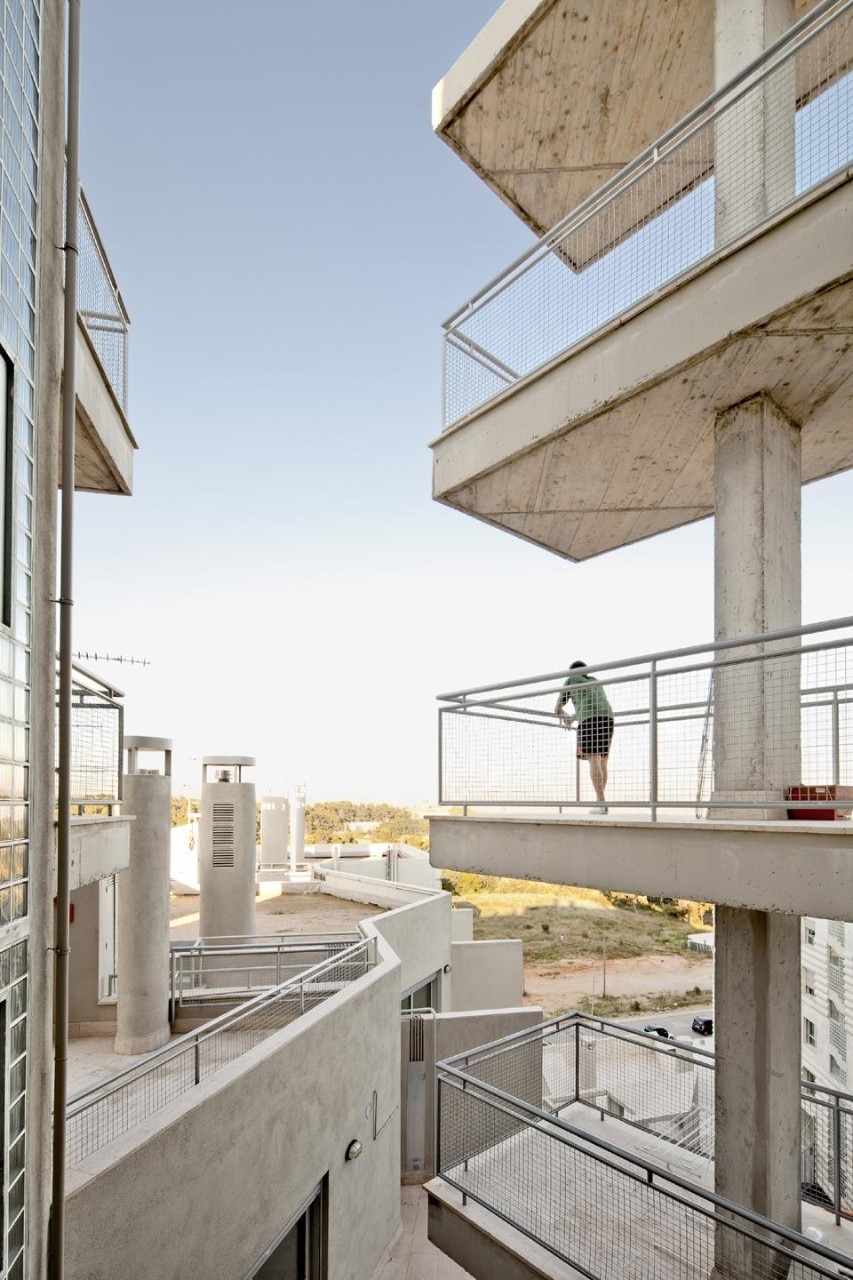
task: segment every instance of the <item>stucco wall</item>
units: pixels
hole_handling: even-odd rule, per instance
[[[115,1143],[77,1167],[68,1181],[66,1274],[88,1280],[148,1280],[204,1276],[216,1280],[241,1280],[313,1188],[328,1173],[328,1280],[367,1280],[399,1222],[399,964],[379,942],[383,961],[373,972],[162,1111],[157,1119],[134,1131],[133,1140]],[[356,1137],[364,1146],[360,1159],[346,1162],[346,1145]],[[391,1120],[374,1141],[371,1101],[376,1090],[378,1125]]]
[[[450,923],[452,898],[449,893],[441,892],[420,899],[391,913],[373,918],[370,923],[401,958],[400,991],[407,991],[423,982],[436,972],[441,973],[444,985],[443,967],[451,962]],[[446,993],[442,986],[442,999]]]
[[[523,996],[523,966],[522,945],[519,939],[471,942],[453,942],[452,947],[452,1007],[454,1011],[495,1009],[521,1005]]]
[[[99,954],[102,943],[99,932],[99,903],[102,886],[97,882],[73,890],[71,894],[73,921],[70,926],[69,1005],[69,1020],[71,1035],[79,1034],[85,1024],[106,1023],[114,1030],[116,1021],[116,1001],[100,1003],[99,998]],[[109,1028],[105,1028],[97,1034],[107,1034]]]

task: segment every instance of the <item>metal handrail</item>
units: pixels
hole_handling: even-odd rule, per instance
[[[714,92],[540,238],[444,321],[443,431],[454,428],[512,389],[550,369],[612,324],[638,312],[662,294],[825,194],[851,176],[849,151],[834,153],[825,166],[817,165],[799,187],[793,174],[771,207],[711,233],[708,186],[722,170],[715,136],[731,121],[746,148],[751,134],[737,123],[743,104],[791,67],[790,121],[848,73],[851,61],[840,38],[826,56],[837,60],[794,89],[795,69],[819,60],[853,10],[853,0],[823,0],[728,82]],[[693,240],[685,233],[674,256],[652,241],[629,246],[644,228],[659,224],[679,206],[693,223]],[[632,260],[632,271],[618,271],[618,288],[608,275],[585,277],[586,267],[608,260],[622,245]],[[551,276],[554,262],[564,265],[570,276]],[[810,135],[802,141],[805,156],[813,142]],[[695,195],[698,205],[681,204]]]
[[[474,1072],[485,1064],[494,1062],[506,1054],[543,1044],[564,1032],[574,1032],[576,1042],[579,1031],[584,1031],[628,1044],[652,1054],[663,1055],[668,1062],[679,1061],[711,1072],[715,1070],[716,1056],[713,1051],[683,1041],[668,1039],[598,1016],[574,1011],[507,1035],[472,1050],[460,1052],[436,1064],[436,1072],[455,1073],[480,1085],[485,1083]],[[847,1117],[853,1123],[853,1093],[810,1081],[800,1080],[801,1101],[824,1108],[832,1117],[832,1150],[824,1153],[833,1175],[832,1209],[837,1223],[845,1216],[842,1203],[842,1167],[836,1153],[842,1150],[841,1119]],[[561,1102],[559,1110],[573,1102],[586,1105],[602,1114],[612,1114],[622,1122],[678,1145],[665,1131],[610,1111],[598,1098],[593,1103],[581,1096],[579,1079],[576,1073],[574,1095]]]
[[[595,673],[663,662],[710,652],[727,651],[753,645],[774,643],[781,640],[853,627],[853,614],[844,617],[761,633],[667,650],[662,650],[610,662],[585,665],[585,673]],[[480,686],[438,695],[437,701],[459,701],[480,693],[495,692],[528,684],[564,680],[570,673],[569,668],[558,671]],[[786,652],[773,650],[772,654],[762,653],[754,656],[758,659],[785,656]],[[698,669],[707,669],[712,664],[702,663]],[[801,653],[800,648],[787,653]],[[668,670],[660,675],[673,674]],[[684,672],[693,668],[679,668]]]
[[[297,978],[293,978],[248,1000],[239,1007],[215,1018],[195,1032],[188,1032],[163,1048],[150,1053],[130,1066],[69,1097],[67,1111],[69,1120],[105,1100],[136,1080],[141,1079],[189,1052],[195,1053],[198,1047],[245,1022],[251,1015],[292,992],[318,981],[330,969],[353,960],[363,959],[368,969],[374,962],[374,942],[365,938],[328,960],[324,960],[308,969]]]
[[[645,755],[619,758],[608,804],[616,808],[650,807],[653,818],[658,808],[788,809],[785,789],[802,784],[806,778],[786,775],[800,769],[783,762],[786,774],[773,790],[742,793],[717,783],[707,799],[702,798],[712,754],[710,720],[743,700],[764,698],[761,670],[778,672],[790,663],[792,687],[779,686],[784,707],[793,741],[794,723],[812,725],[811,749],[818,764],[825,755],[828,774],[813,781],[846,787],[853,697],[853,615],[840,618],[591,664],[583,669],[610,695],[615,724],[633,732],[632,743],[643,745]],[[552,699],[564,697],[571,668],[439,694],[439,803],[444,804],[550,807],[583,804],[578,774],[573,783],[561,764],[562,752],[536,733],[540,730],[564,730],[565,724]],[[686,785],[683,775],[699,722],[702,734],[699,784]],[[796,809],[833,810],[851,807],[831,790],[825,797],[796,800]],[[537,771],[516,767],[536,748]],[[618,767],[632,771],[620,783]],[[721,678],[730,670],[734,680],[729,686]],[[547,761],[552,773],[542,772]]]
[[[437,1067],[438,1081],[473,1095],[486,1095],[494,1109],[547,1135],[552,1140],[583,1151],[585,1155],[604,1165],[613,1173],[646,1185],[653,1185],[658,1192],[692,1211],[735,1228],[739,1233],[765,1247],[772,1238],[774,1250],[795,1261],[803,1262],[803,1249],[834,1266],[849,1266],[850,1258],[761,1215],[609,1142],[500,1089],[454,1068],[439,1063]],[[532,1238],[530,1231],[501,1213],[442,1166],[438,1161],[438,1176],[463,1193],[463,1201],[470,1197]],[[830,1277],[836,1273],[821,1270],[820,1274]],[[555,1252],[544,1241],[538,1240],[550,1252]],[[442,1092],[439,1088],[439,1124]],[[560,1254],[569,1264],[573,1260]]]
[[[721,105],[729,107],[753,87],[760,71],[769,73],[776,61],[782,61],[820,34],[822,28],[853,7],[853,0],[822,0],[746,65],[723,86],[717,89],[545,233],[530,247],[474,294],[443,323],[442,328],[451,332],[460,319],[467,319],[479,309],[477,305],[510,283],[512,278],[543,251],[550,252],[557,241],[586,221],[600,206],[619,193],[675,144],[682,142],[693,126]],[[491,361],[495,359],[490,353],[484,352]]]

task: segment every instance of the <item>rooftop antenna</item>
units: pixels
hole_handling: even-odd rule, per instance
[[[91,651],[78,651],[73,654],[73,657],[80,660],[91,661],[112,662],[121,664],[146,666],[151,665],[150,660],[122,654],[113,655]]]

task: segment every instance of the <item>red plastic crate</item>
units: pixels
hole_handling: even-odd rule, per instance
[[[799,785],[790,787],[786,791],[786,799],[792,801],[806,801],[817,802],[821,801],[836,802],[836,787],[831,785],[823,786],[807,786]],[[836,811],[834,807],[825,809],[787,808],[788,819],[801,821],[836,820]]]

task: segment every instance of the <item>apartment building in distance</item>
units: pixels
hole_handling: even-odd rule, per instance
[[[831,1090],[803,1094],[800,1037],[814,1026],[801,1003],[800,934],[803,917],[829,921],[804,947],[808,997],[830,1001],[822,1076],[843,1089],[846,1040],[841,992],[844,922],[853,916],[853,825],[824,818],[837,804],[818,788],[851,786],[851,619],[802,620],[800,487],[853,466],[851,347],[853,343],[853,223],[851,219],[853,10],[849,4],[770,0],[587,5],[558,0],[507,0],[434,90],[433,121],[437,134],[541,238],[444,325],[444,430],[432,443],[434,498],[575,562],[710,516],[715,522],[715,636],[689,647],[589,667],[612,703],[616,727],[605,815],[582,812],[594,800],[554,709],[566,671],[451,692],[441,699],[441,801],[456,810],[431,821],[431,858],[444,867],[715,903],[715,1063],[685,1058],[677,1095],[610,1110],[614,1067],[593,1029],[569,1025],[447,1066],[439,1078],[442,1182],[431,1184],[431,1236],[474,1271],[472,1241],[499,1253],[507,1226],[585,1276],[782,1274],[802,1252],[803,1202],[827,1203],[853,1180],[849,1102]],[[668,1142],[703,1092],[695,1080],[713,1068],[713,1145],[685,1139],[688,1155],[711,1162],[677,1187],[661,1175],[664,1118]],[[580,1102],[640,1126],[656,1115],[654,1157],[619,1166],[629,1130],[597,1147],[559,1108]],[[827,1116],[836,1128],[835,1146],[816,1174],[804,1155]],[[833,1275],[851,1253],[839,1235],[836,1258],[812,1256],[800,1274]],[[829,978],[822,991],[809,947],[825,948]],[[530,1092],[530,1064],[537,1054],[544,1067],[544,1090]],[[702,1223],[681,1204],[701,1187]],[[786,820],[792,794],[806,805],[805,821]]]

